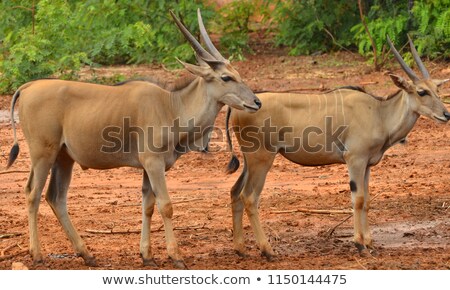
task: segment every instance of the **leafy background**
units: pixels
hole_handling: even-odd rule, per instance
[[[218,7],[215,1],[187,0],[170,1],[154,0],[90,0],[84,1],[62,0],[14,0],[0,2],[0,93],[10,93],[26,81],[51,76],[66,79],[78,79],[81,68],[88,66],[95,68],[104,65],[154,63],[162,63],[169,67],[176,66],[175,57],[188,61],[194,61],[192,50],[177,29],[169,15],[169,8],[174,11],[194,34],[198,34],[196,10],[201,8],[204,21],[209,30],[216,38],[221,50],[232,59],[243,59],[247,53],[252,53],[251,36],[255,34],[274,46],[287,47],[290,55],[322,53],[340,50],[356,51],[373,62],[375,52],[381,56],[380,66],[388,55],[385,41],[387,33],[399,48],[406,43],[407,32],[413,38],[420,54],[424,57],[441,61],[448,61],[450,57],[450,0],[409,1],[379,0],[348,1],[314,0],[297,1],[263,0],[226,1],[226,5]],[[358,1],[363,9],[363,16],[375,46],[375,51],[360,17]],[[408,51],[403,55],[408,62],[412,59]]]

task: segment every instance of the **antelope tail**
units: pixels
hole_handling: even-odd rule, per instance
[[[13,132],[14,142],[13,146],[10,151],[8,161],[6,168],[7,170],[13,164],[17,157],[19,153],[19,146],[17,138],[15,123],[14,118],[14,108],[15,104],[20,96],[20,89],[18,89],[14,94],[12,99],[11,106],[11,115],[10,115],[12,126]]]
[[[239,159],[237,157],[234,153],[233,149],[231,136],[229,126],[229,122],[231,114],[231,107],[228,107],[228,109],[226,117],[226,133],[228,145],[232,154],[231,158],[227,166],[226,172],[227,174],[231,174],[238,170],[238,169],[240,165]]]

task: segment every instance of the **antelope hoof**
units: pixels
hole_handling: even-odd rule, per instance
[[[43,258],[40,252],[36,253],[38,254],[33,254],[33,251],[31,250],[29,250],[29,254],[30,254],[33,260],[33,266],[35,266],[43,264]]]
[[[371,257],[372,255],[372,250],[368,247],[359,243],[355,242],[355,245],[358,250],[359,253],[361,257]]]
[[[98,267],[96,260],[94,257],[89,257],[84,259],[85,263],[86,266],[93,267]]]
[[[366,248],[364,249],[363,250],[359,252],[360,256],[360,257],[365,258],[371,257],[372,256],[369,250],[369,249]]]
[[[367,250],[366,246],[358,242],[353,243],[355,244],[356,248],[357,248],[359,253],[361,253],[365,250]]]
[[[158,268],[158,266],[153,258],[147,259],[143,258],[143,264],[144,266],[148,266],[156,268]]]
[[[268,262],[273,262],[275,259],[275,254],[273,252],[263,251],[262,250],[261,255],[265,257]]]
[[[235,252],[239,257],[244,258],[248,257],[248,255],[243,251],[239,250],[235,250]]]
[[[174,267],[178,269],[182,269],[183,271],[183,269],[187,270],[188,269],[186,265],[183,260],[172,260],[173,262]]]
[[[375,248],[373,247],[372,242],[369,243],[365,245],[361,244],[362,243],[355,242],[355,245],[361,257],[365,257],[374,256],[378,255],[378,254]]]
[[[44,263],[42,258],[38,258],[40,259],[33,259],[33,266],[38,266],[43,264]]]

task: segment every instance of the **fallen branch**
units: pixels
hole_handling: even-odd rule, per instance
[[[173,201],[172,204],[177,204],[186,203],[190,202],[203,200],[203,198],[194,198],[190,199],[176,201]]]
[[[270,231],[271,232],[270,235],[274,237],[275,241],[280,241],[281,239],[277,232],[271,227],[269,226],[271,225],[266,224],[266,225]]]
[[[28,250],[24,250],[17,252],[18,253],[8,255],[0,256],[0,262],[6,260],[13,258],[20,255],[27,254],[28,252]]]
[[[362,264],[356,257],[354,257],[355,261],[363,268],[361,269],[367,270],[367,268],[363,265]]]
[[[96,234],[126,234],[141,233],[141,230],[130,229],[124,230],[116,230],[112,229],[108,230],[104,230],[86,229],[85,231],[89,233]],[[205,223],[201,225],[197,225],[182,227],[175,227],[174,230],[192,230],[201,229],[205,228]],[[159,232],[164,230],[163,226],[162,226],[157,229],[153,230],[150,231],[152,232]]]
[[[13,237],[18,236],[24,235],[21,233],[7,233],[5,234],[0,234],[0,239],[4,239]]]
[[[350,219],[353,215],[352,214],[348,216],[340,222],[335,226],[327,231],[327,235],[326,235],[328,238],[332,236],[336,229],[345,222]]]
[[[131,229],[123,230],[116,230],[112,229],[108,230],[101,230],[89,229],[84,230],[89,233],[96,234],[124,234],[137,233],[141,233],[141,230],[129,230]]]
[[[309,209],[302,208],[298,209],[290,210],[277,211],[273,211],[269,213],[276,214],[294,213],[298,212],[314,214],[353,214],[353,211],[351,210],[325,210]]]
[[[191,198],[193,199],[189,199],[174,201],[173,200],[172,205],[174,204],[178,204],[191,202],[196,201],[203,200],[203,198]],[[127,207],[140,206],[143,204],[139,203],[131,203],[133,204],[129,204],[117,205],[120,207]]]
[[[133,203],[129,204],[123,204],[117,206],[119,207],[129,207],[140,206],[143,204],[139,203]]]
[[[182,227],[175,227],[174,230],[190,230],[195,229],[193,230],[200,229],[204,229],[206,225],[206,223],[201,224],[203,225],[197,225]]]
[[[362,86],[367,85],[378,84],[378,81],[367,81],[365,82],[360,82],[359,84]]]
[[[8,246],[2,250],[1,249],[0,256],[5,256],[5,253],[9,250],[19,245],[17,244],[13,244],[9,246]]]
[[[1,170],[0,175],[14,173],[29,173],[29,171],[23,170],[13,170],[9,171],[2,171]]]

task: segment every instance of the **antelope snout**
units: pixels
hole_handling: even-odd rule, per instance
[[[244,110],[251,113],[257,112],[262,106],[262,103],[259,98],[255,95],[254,96],[254,97],[243,104]]]
[[[260,98],[255,97],[255,101],[254,101],[256,105],[257,105],[259,109],[262,107],[262,104],[260,100],[258,99]],[[446,114],[447,120],[449,118]]]
[[[444,112],[444,115],[447,120],[450,120],[450,113],[448,112]]]

